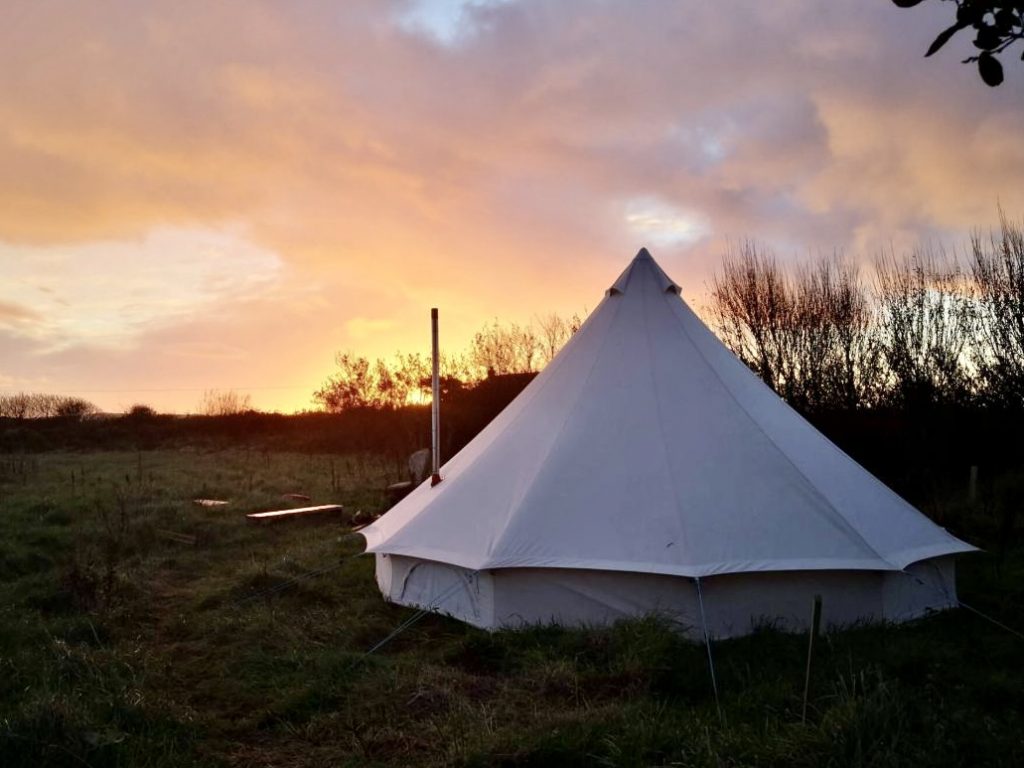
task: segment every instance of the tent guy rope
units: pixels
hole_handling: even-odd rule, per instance
[[[694,581],[698,597],[703,635],[708,657],[709,669],[716,707],[720,720],[724,721],[724,716],[720,701],[710,639],[707,627],[705,610],[700,578],[695,578]]]

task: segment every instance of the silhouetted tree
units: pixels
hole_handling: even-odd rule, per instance
[[[976,234],[972,239],[972,261],[971,268],[978,310],[978,329],[974,358],[984,389],[984,397],[989,403],[1018,408],[1024,405],[1024,227],[1009,221],[1000,209],[1000,232],[991,235],[987,243]]]
[[[431,392],[431,362],[428,356],[417,353],[407,354],[397,353],[392,362],[378,358],[373,361],[345,351],[336,356],[337,370],[312,397],[327,412],[340,412],[355,408],[374,408],[397,409],[407,405],[428,400]],[[461,388],[465,382],[473,381],[468,365],[462,356],[441,354],[439,364],[442,392]]]
[[[896,406],[918,408],[941,404],[963,404],[970,398],[973,382],[966,364],[974,325],[974,309],[966,293],[965,278],[957,264],[942,252],[919,250],[900,258],[890,254],[879,258],[876,265],[881,349],[891,381],[891,399]]]
[[[1008,49],[1018,40],[1024,40],[1024,4],[1018,0],[953,0],[956,4],[955,22],[937,36],[925,54],[926,58],[934,54],[959,32],[969,28],[973,30],[974,38],[973,43],[979,54],[966,58],[963,63],[977,63],[979,74],[986,84],[993,87],[1002,83],[1004,78],[1003,68],[997,56]],[[893,0],[894,4],[902,8],[909,8],[921,4],[924,0]]]
[[[515,323],[503,325],[496,320],[484,327],[474,335],[470,348],[469,357],[471,364],[481,372],[490,375],[499,375],[534,371],[540,361],[538,353],[542,347],[541,341],[531,326],[521,326]]]
[[[0,396],[0,417],[19,419],[48,418],[60,417],[77,419],[98,412],[98,408],[92,403],[81,398],[41,393],[19,393]]]
[[[859,407],[875,401],[880,353],[876,339],[871,304],[855,267],[837,258],[825,259],[797,270],[794,276],[783,271],[771,253],[749,241],[724,257],[721,273],[714,278],[710,309],[712,325],[725,344],[772,388],[793,405],[806,411]]]
[[[0,417],[15,419],[28,418],[30,406],[29,395],[22,393],[0,396]]]
[[[54,403],[52,414],[54,417],[77,420],[98,412],[99,409],[92,403],[79,397],[61,397]]]
[[[502,324],[496,320],[486,325],[474,335],[466,360],[472,369],[473,379],[488,376],[538,372],[547,364],[583,323],[577,313],[565,318],[550,312],[526,325],[520,325],[516,323]]]
[[[568,317],[563,317],[554,312],[539,316],[535,320],[538,329],[537,334],[540,346],[540,357],[542,365],[549,363],[582,324],[582,320],[578,314],[574,314]]]
[[[794,346],[791,333],[797,322],[795,303],[786,279],[773,254],[748,240],[740,246],[739,252],[728,252],[723,260],[721,273],[713,277],[711,313],[713,324],[722,341],[770,387],[787,399],[792,399],[794,378]]]
[[[395,359],[392,370],[392,375],[401,381],[407,392],[407,398],[420,402],[425,402],[431,395],[431,362],[429,357],[421,353],[397,353]],[[445,356],[442,355],[440,367],[443,372],[446,368]]]
[[[375,400],[374,381],[369,359],[346,352],[337,354],[335,359],[337,370],[313,396],[314,401],[319,403],[328,412],[337,412],[354,408],[372,406]]]
[[[794,366],[804,405],[808,410],[851,409],[873,405],[878,396],[881,356],[871,302],[855,266],[838,256],[821,260],[798,271],[795,284],[797,360]]]
[[[251,395],[243,393],[239,393],[233,390],[219,390],[213,389],[205,391],[199,406],[199,411],[202,415],[213,416],[224,416],[238,414],[252,411]]]
[[[581,324],[579,316],[574,314],[566,319],[551,313],[528,325],[489,323],[476,333],[466,354],[441,354],[439,362],[442,398],[455,394],[490,376],[526,373],[534,373],[549,362]],[[406,405],[428,401],[431,393],[431,359],[422,353],[398,353],[390,360],[377,358],[373,361],[349,352],[336,355],[337,370],[312,397],[314,401],[330,413],[363,407],[397,409]]]

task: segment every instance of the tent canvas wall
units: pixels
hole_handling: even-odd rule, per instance
[[[720,342],[683,301],[678,287],[642,249],[575,335],[538,377],[476,438],[442,467],[440,485],[423,484],[362,533],[377,559],[377,578],[384,597],[402,604],[430,608],[487,629],[539,622],[598,624],[657,610],[691,627],[700,626],[697,581],[701,586],[708,630],[718,637],[742,635],[765,621],[792,630],[804,626],[813,594],[823,595],[825,625],[867,620],[904,620],[956,604],[953,555],[973,549],[927,519],[832,444],[769,389]]]

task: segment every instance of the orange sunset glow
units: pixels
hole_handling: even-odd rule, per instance
[[[347,0],[343,2],[71,2],[10,0],[0,40],[0,390],[73,393],[115,413],[140,402],[171,413],[193,411],[207,388],[247,392],[258,409],[289,411],[307,409],[341,349],[373,357],[429,349],[429,307],[440,307],[443,348],[460,351],[482,324],[593,309],[610,280],[645,245],[698,309],[727,244],[753,237],[790,262],[837,250],[867,264],[881,251],[930,241],[958,248],[974,229],[994,226],[998,204],[1015,218],[1024,213],[1024,79],[1016,69],[1001,88],[985,88],[972,68],[959,64],[973,49],[966,36],[927,60],[922,55],[948,15],[939,3],[906,14],[888,2],[592,2],[585,0]]]

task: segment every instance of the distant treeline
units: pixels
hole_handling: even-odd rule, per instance
[[[0,417],[0,452],[14,453],[53,450],[141,450],[194,447],[217,450],[234,446],[261,451],[289,451],[319,453],[375,452],[403,459],[414,451],[430,445],[430,414],[428,405],[406,405],[396,408],[373,406],[352,407],[338,413],[310,412],[289,415],[248,410],[213,414],[179,415],[159,414],[147,406],[137,405],[122,415],[94,414],[86,418],[22,418]],[[442,453],[448,457],[468,442],[522,390],[534,374],[495,375],[470,385],[442,389],[443,414]]]
[[[989,237],[973,236],[966,252],[955,256],[933,249],[879,257],[869,278],[844,259],[830,258],[795,268],[782,267],[771,253],[750,242],[726,255],[703,313],[716,333],[758,375],[848,453],[898,489],[920,499],[945,482],[964,484],[969,466],[981,465],[983,479],[1024,464],[1024,275],[1024,230],[1001,215],[1000,229]],[[324,411],[291,415],[252,412],[247,396],[215,391],[205,393],[199,416],[166,416],[140,404],[118,417],[100,416],[85,400],[21,394],[0,399],[0,451],[107,448],[129,450],[190,445],[318,452],[372,451],[395,457],[397,467],[410,452],[429,445],[430,359],[417,354],[372,361],[346,351],[338,355],[336,371],[313,396]],[[550,315],[525,325],[490,323],[475,336],[468,352],[442,359],[442,459],[455,454],[511,401],[580,326],[580,318]]]
[[[20,419],[0,418],[0,452],[17,454],[53,450],[111,450],[128,451],[183,448],[216,451],[229,448],[265,452],[287,451],[303,453],[374,453],[390,459],[398,477],[412,451],[430,446],[430,417],[428,405],[409,405],[398,408],[356,407],[338,413],[312,412],[288,415],[250,411],[224,415],[163,416],[141,408],[119,416],[98,415],[83,419],[53,418]],[[885,406],[869,409],[846,409],[808,414],[815,426],[878,477],[941,521],[943,499],[966,490],[971,465],[979,466],[983,499],[986,487],[1006,495],[998,486],[1024,463],[1024,413],[991,407],[960,405],[917,411]],[[468,386],[442,391],[442,460],[450,458],[486,426],[531,380],[535,373],[495,375]]]
[[[40,393],[22,393],[0,394],[0,419],[24,420],[29,419],[54,419],[72,421],[95,417],[110,418],[111,414],[102,414],[96,405],[79,397]],[[238,393],[232,390],[206,390],[200,403],[198,413],[207,416],[221,416],[252,411],[251,398],[248,394]],[[144,404],[135,404],[128,409],[125,415],[136,418],[157,416],[156,409]]]
[[[59,395],[35,393],[17,393],[15,394],[0,394],[0,418],[15,419],[31,419],[62,418],[79,419],[99,411],[94,404],[81,398]]]
[[[483,326],[474,336],[467,351],[461,354],[442,354],[438,362],[442,391],[452,393],[473,388],[482,381],[510,374],[532,374],[543,368],[579,328],[583,321],[577,313],[565,318],[551,312],[523,325],[516,323],[501,324],[496,320]],[[355,408],[395,409],[429,400],[432,381],[430,356],[420,353],[398,353],[390,359],[379,358],[374,360],[347,351],[336,354],[336,371],[312,397],[327,412],[340,412]]]
[[[727,346],[786,401],[805,414],[880,409],[911,409],[917,411],[950,406],[1015,410],[1024,408],[1024,229],[1000,213],[1000,229],[987,237],[973,236],[964,255],[926,247],[898,256],[892,252],[878,257],[868,278],[849,260],[835,256],[796,266],[783,266],[769,250],[748,241],[727,254],[713,282],[708,306],[701,309],[710,326]],[[491,323],[475,335],[467,353],[442,357],[443,387],[449,390],[471,387],[489,376],[540,371],[580,326],[581,318],[550,315],[527,325]],[[393,358],[371,360],[348,351],[337,354],[335,372],[313,396],[322,409],[333,412],[365,407],[391,409],[430,398],[430,359],[424,354],[397,354]]]

